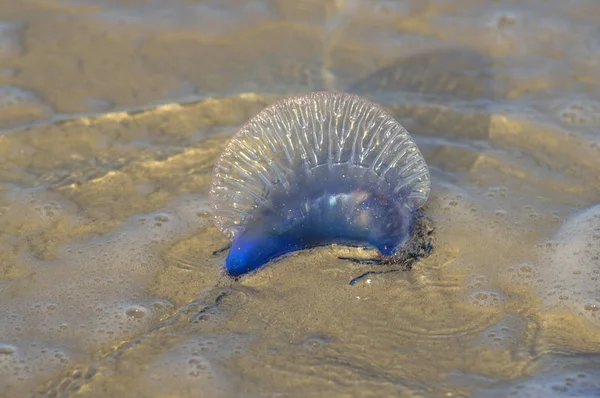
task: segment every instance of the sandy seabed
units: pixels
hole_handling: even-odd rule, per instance
[[[600,88],[599,2],[595,1],[324,1],[141,1],[35,0],[0,4],[0,326],[0,397],[470,397],[600,395]],[[409,130],[430,165],[433,187],[426,211],[436,224],[436,251],[409,271],[371,276],[352,286],[347,282],[374,268],[341,260],[337,256],[370,257],[371,251],[335,246],[292,254],[237,282],[222,276],[223,255],[211,256],[228,242],[213,225],[207,199],[213,164],[236,127],[282,96],[318,90],[347,90],[377,101]]]

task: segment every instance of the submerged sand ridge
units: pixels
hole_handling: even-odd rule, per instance
[[[38,0],[1,4],[0,41],[0,299],[0,396],[81,397],[397,396],[476,396],[598,394],[598,228],[600,95],[598,80],[597,2],[495,2],[283,1],[130,1]],[[213,226],[206,202],[213,164],[236,127],[282,96],[321,89],[351,91],[380,103],[411,132],[432,170],[433,191],[426,210],[436,223],[436,252],[409,272],[372,275],[351,286],[347,282],[375,268],[338,260],[338,256],[371,257],[372,251],[335,246],[296,253],[234,283],[220,273],[225,254],[211,256],[227,242]]]

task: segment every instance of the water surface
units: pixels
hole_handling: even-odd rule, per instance
[[[408,397],[599,396],[600,314],[600,88],[600,4],[595,0],[545,1],[373,1],[273,0],[269,1],[35,0],[0,4],[0,221],[0,396],[73,397],[320,397]],[[436,223],[436,252],[409,272],[375,275],[351,286],[347,282],[374,268],[338,260],[338,256],[372,256],[370,251],[336,246],[306,251],[285,258],[235,283],[220,273],[224,257],[210,255],[227,242],[213,226],[207,204],[212,165],[235,128],[269,104],[286,95],[316,90],[337,90],[357,93],[380,103],[411,132],[432,170],[433,189],[427,210]]]

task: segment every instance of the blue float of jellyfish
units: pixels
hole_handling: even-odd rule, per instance
[[[237,276],[256,269],[276,258],[291,252],[334,243],[358,246],[370,246],[378,249],[383,256],[392,256],[409,237],[414,212],[426,202],[430,189],[429,170],[419,150],[409,134],[395,119],[374,103],[351,94],[328,92],[318,92],[288,98],[271,105],[246,123],[229,141],[214,168],[210,197],[216,226],[233,241],[226,262],[226,269],[230,275]]]

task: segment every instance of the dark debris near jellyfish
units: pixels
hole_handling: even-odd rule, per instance
[[[434,238],[435,226],[433,220],[424,214],[424,210],[420,209],[415,212],[415,218],[409,239],[393,256],[383,256],[379,255],[375,258],[367,259],[348,257],[337,257],[341,259],[364,265],[376,265],[388,268],[386,269],[369,271],[351,280],[349,284],[354,285],[359,281],[369,276],[404,271],[408,271],[412,270],[414,264],[423,259],[429,257],[434,250],[435,246],[435,236]]]

